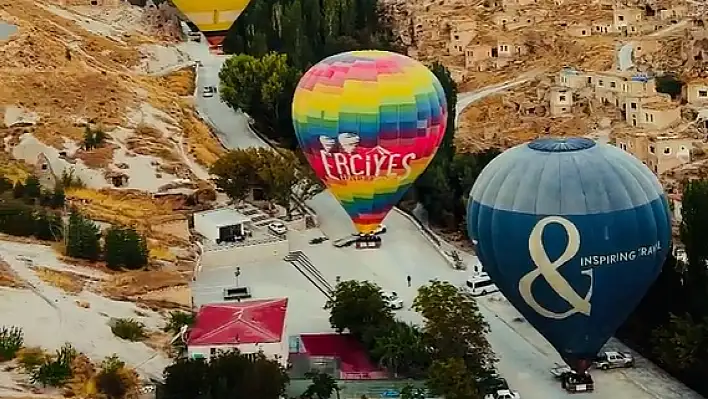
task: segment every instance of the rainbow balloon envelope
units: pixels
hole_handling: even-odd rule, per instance
[[[448,112],[445,94],[440,83],[433,73],[421,63],[400,54],[381,51],[353,51],[328,57],[308,70],[301,79],[295,92],[292,109],[294,127],[301,147],[314,171],[344,208],[361,234],[370,234],[379,226],[388,213],[430,163],[444,135]]]

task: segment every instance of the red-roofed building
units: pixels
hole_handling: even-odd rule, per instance
[[[203,358],[208,359],[219,351],[225,351],[236,349],[245,354],[254,354],[261,351],[268,357],[276,360],[287,366],[288,342],[284,335],[287,304],[287,298],[276,299],[245,301],[233,303],[215,303],[202,306],[197,314],[195,325],[189,332],[187,337],[188,355],[192,358]]]

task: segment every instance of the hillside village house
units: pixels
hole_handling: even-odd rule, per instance
[[[569,88],[563,87],[552,87],[550,91],[550,116],[555,117],[566,115],[570,115],[573,103],[573,92]]]
[[[630,153],[647,165],[652,171],[658,175],[678,166],[691,162],[691,153],[695,139],[681,137],[677,135],[662,135],[642,132],[630,128],[619,132],[616,142],[616,146]]]
[[[476,42],[468,46],[465,50],[465,65],[467,69],[473,69],[479,71],[483,71],[502,68],[515,59],[528,53],[528,48],[520,39],[510,38],[506,38],[502,36],[494,40],[487,42]]]
[[[592,26],[587,24],[572,24],[567,27],[567,32],[569,36],[576,37],[588,37],[592,35]]]
[[[476,35],[476,23],[473,21],[464,22],[451,24],[449,46],[449,55],[462,55],[469,44]]]
[[[687,82],[683,89],[684,92],[683,95],[687,102],[691,105],[704,105],[708,104],[708,79],[695,79]]]
[[[194,359],[201,358],[207,360],[221,352],[237,349],[243,354],[255,356],[258,352],[262,352],[267,358],[278,361],[283,367],[287,366],[289,348],[287,339],[285,335],[286,327],[287,298],[275,299],[257,300],[234,303],[215,303],[202,306],[197,313],[195,324],[187,333],[187,351],[188,357]]]

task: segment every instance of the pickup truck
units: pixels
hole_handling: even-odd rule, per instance
[[[504,390],[499,390],[494,393],[487,394],[484,399],[521,399],[521,398],[518,392],[509,390],[507,389],[502,389]]]
[[[629,368],[634,366],[634,359],[631,353],[624,352],[608,351],[600,354],[593,363],[594,367],[599,369],[606,370],[614,368]]]

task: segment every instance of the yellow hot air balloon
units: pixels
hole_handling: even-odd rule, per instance
[[[202,32],[213,49],[219,48],[223,42],[227,32],[249,3],[251,0],[171,0],[176,8]]]

